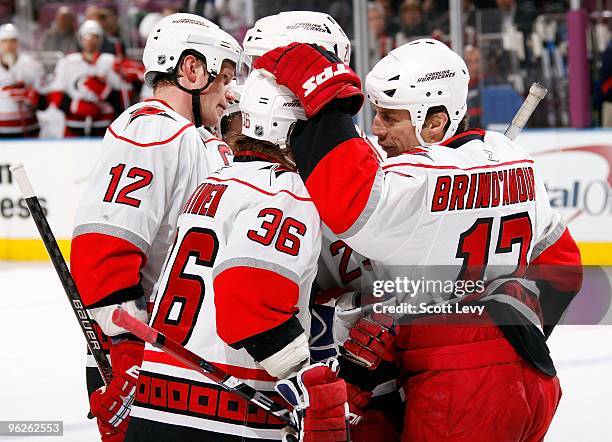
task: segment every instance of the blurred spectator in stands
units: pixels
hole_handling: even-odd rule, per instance
[[[483,77],[482,72],[482,61],[480,49],[471,45],[467,45],[464,49],[463,57],[468,69],[470,79],[468,87],[468,96],[467,100],[468,106],[469,123],[470,127],[480,128],[482,124],[481,118],[482,114],[482,107],[480,91],[481,81]]]
[[[125,47],[119,39],[118,36],[118,22],[116,12],[109,6],[102,7],[95,5],[89,5],[85,11],[85,19],[98,22],[101,26],[104,32],[99,51],[102,53],[107,53],[117,55],[123,55]]]
[[[501,20],[501,25],[499,29],[503,32],[508,32],[511,26],[514,26],[526,36],[530,36],[532,23],[537,14],[535,4],[531,1],[522,1],[519,9],[516,0],[496,0],[497,11]]]
[[[36,110],[45,106],[45,100],[39,93],[44,72],[42,64],[37,61],[27,54],[20,53],[18,45],[18,32],[15,26],[11,24],[0,25],[0,137],[33,137],[38,136],[39,126],[36,116]]]
[[[373,1],[383,7],[384,13],[385,28],[387,35],[395,35],[399,30],[398,5],[403,0],[375,0]]]
[[[65,136],[103,136],[110,123],[124,108],[129,101],[130,87],[115,70],[116,66],[116,59],[114,55],[100,52],[104,32],[100,24],[93,20],[86,20],[79,29],[79,42],[82,48],[81,52],[67,55],[57,63],[53,81],[49,88],[48,100],[65,114]]]
[[[441,31],[444,33],[449,33],[449,15],[448,8],[445,9],[439,8],[436,0],[423,0],[421,6],[422,20],[427,29],[428,34],[437,31]]]
[[[254,22],[254,17],[250,13],[253,9],[248,7],[251,0],[218,0],[216,4],[219,23],[219,26],[224,30],[234,36],[238,41],[242,41],[246,32]]]
[[[390,37],[386,32],[385,19],[385,11],[382,5],[377,2],[371,2],[367,4],[368,14],[369,42],[369,57],[370,69],[382,58],[390,51],[396,47],[394,37]]]
[[[602,85],[601,89],[602,93],[602,111],[601,113],[602,127],[612,127],[612,40],[610,40],[605,50],[602,54],[601,81]]]
[[[204,17],[218,24],[219,15],[217,9],[215,5],[215,0],[184,0],[183,6],[180,11],[196,14]]]
[[[421,9],[421,4],[420,0],[404,0],[399,9],[399,16],[400,20],[399,24],[400,30],[396,36],[396,43],[399,46],[417,38],[427,36],[429,33],[426,25],[423,19],[423,15]]]
[[[484,34],[501,34],[497,39],[490,39],[483,54],[483,58],[486,62],[486,71],[498,72],[496,83],[511,83],[515,90],[522,94],[525,89],[525,80],[529,66],[527,42],[530,37],[533,23],[537,14],[533,1],[527,0],[521,1],[519,6],[516,0],[495,0],[496,9],[490,10],[481,10],[479,15],[481,20],[481,29]]]
[[[173,6],[165,6],[161,12],[151,12],[146,14],[139,23],[138,28],[139,35],[144,45],[149,34],[155,26],[163,17],[179,12],[179,9]]]
[[[0,23],[7,22],[5,21],[10,21],[11,17],[15,14],[15,5],[16,1],[12,0],[0,0]]]
[[[353,15],[352,0],[332,0],[329,4],[327,12],[331,17],[333,17],[346,33],[350,40],[353,38]]]
[[[59,51],[65,54],[78,51],[78,41],[75,30],[75,17],[71,10],[68,6],[61,6],[56,12],[54,21],[49,29],[45,31],[41,39],[41,50],[46,51]]]

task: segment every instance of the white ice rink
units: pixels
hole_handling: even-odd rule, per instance
[[[45,441],[94,441],[99,439],[95,422],[85,419],[88,408],[84,381],[85,343],[57,277],[49,264],[0,263],[0,420],[60,420],[64,422],[64,437],[0,437],[0,442],[7,440],[24,441],[38,439]],[[563,388],[563,398],[546,441],[591,442],[612,441],[612,326],[565,326],[557,328],[549,342]]]

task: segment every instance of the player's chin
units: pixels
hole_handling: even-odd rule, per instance
[[[387,155],[387,158],[389,158],[397,156],[401,154],[402,153],[402,149],[395,146],[381,146]]]
[[[218,105],[216,106],[216,110],[219,120],[222,117],[225,110],[222,106]]]

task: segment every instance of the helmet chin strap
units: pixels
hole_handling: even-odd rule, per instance
[[[432,144],[427,142],[422,138],[421,132],[423,127],[423,124],[418,124],[416,125],[415,126],[415,135],[420,144],[420,146],[426,147]]]
[[[217,76],[209,72],[209,76],[207,82],[203,87],[194,89],[189,89],[180,84],[179,80],[179,76],[177,74],[177,69],[181,64],[182,60],[177,63],[177,67],[172,72],[172,78],[174,83],[178,88],[187,93],[191,95],[192,101],[192,109],[194,121],[193,122],[196,128],[202,127],[201,111],[200,94],[205,90],[213,83]]]

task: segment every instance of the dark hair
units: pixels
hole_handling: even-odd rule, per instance
[[[152,82],[153,86],[153,88],[154,92],[157,88],[165,86],[170,86],[174,85],[173,76],[172,74],[168,73],[164,73],[158,72],[160,73],[155,73],[155,76]]]
[[[432,116],[437,113],[443,112],[448,116],[448,120],[445,126],[444,131],[448,130],[451,122],[448,112],[445,106],[441,105],[438,106],[434,106],[428,109],[425,120],[426,121]],[[466,113],[462,119],[459,123],[456,133],[457,134],[467,131],[469,128],[469,116],[466,111]]]
[[[282,155],[279,146],[267,141],[255,139],[241,133],[233,133],[228,138],[228,144],[234,154],[245,151],[260,152],[277,157]]]

